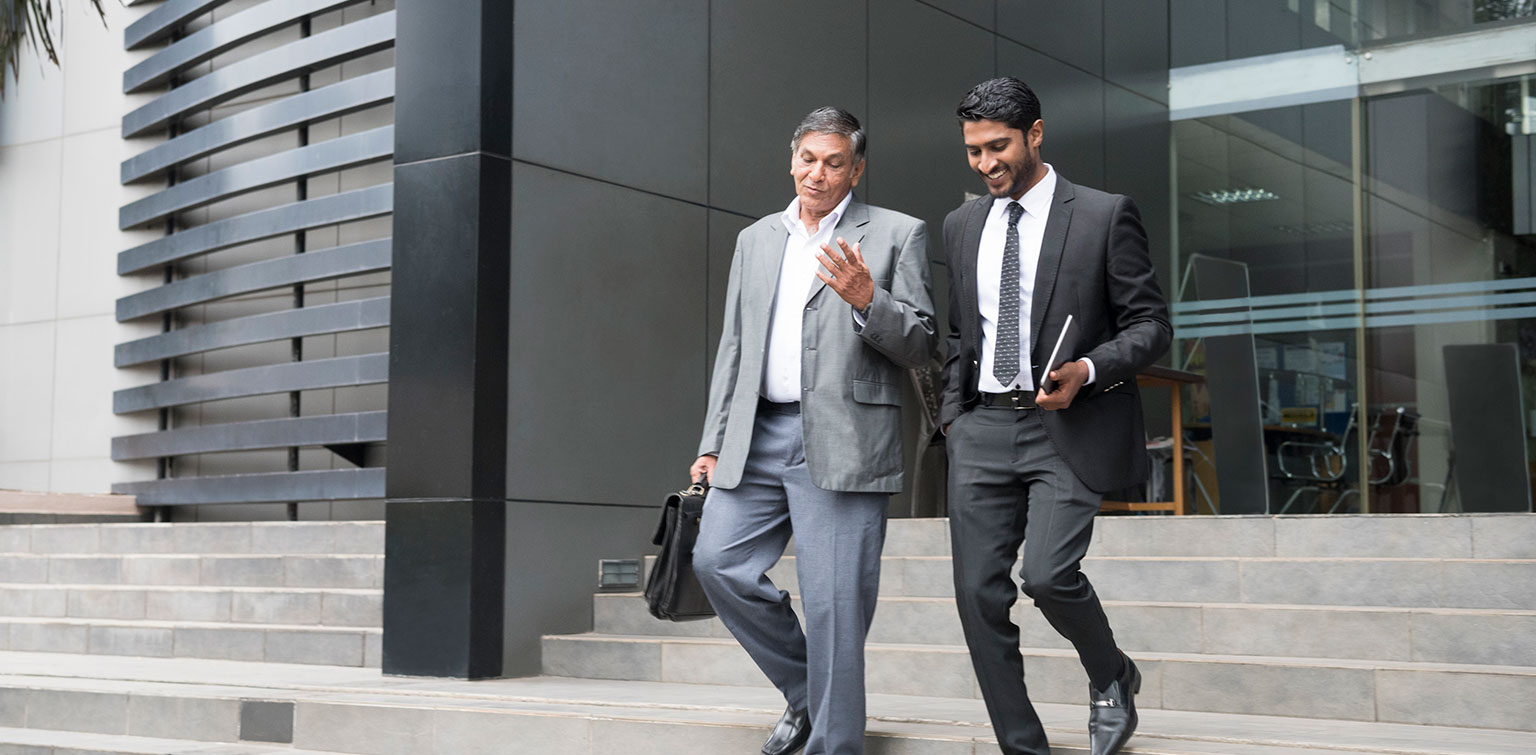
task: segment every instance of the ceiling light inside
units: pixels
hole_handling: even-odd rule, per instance
[[[1272,200],[1279,199],[1279,196],[1265,189],[1257,188],[1241,188],[1216,191],[1199,192],[1191,195],[1194,199],[1213,206]]]

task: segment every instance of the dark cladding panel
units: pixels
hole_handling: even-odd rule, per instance
[[[566,0],[548,3],[518,3],[515,10],[513,112],[513,154],[516,158],[696,202],[707,201],[708,11],[707,4],[641,0],[617,3],[600,0]]]
[[[1226,0],[1179,0],[1169,4],[1169,65],[1174,68],[1208,63],[1227,59],[1226,30]]]
[[[976,25],[989,29],[994,29],[996,24],[998,3],[994,0],[919,0],[926,4],[945,11]]]
[[[1096,75],[1103,74],[1104,40],[1104,0],[1075,0],[1071,2],[1056,0],[1008,0],[997,5],[997,30],[1001,35]]]
[[[867,47],[865,5],[799,0],[790,2],[750,3],[715,0],[711,21],[709,156],[711,206],[756,217],[781,210],[794,195],[789,170],[789,143],[800,118],[813,109],[830,104],[850,111],[868,126],[866,87]],[[828,35],[805,35],[805,25],[810,19]]]
[[[1074,183],[1101,189],[1104,177],[1104,85],[1102,80],[1027,48],[1005,41],[999,41],[999,74],[1016,76],[1030,85],[1040,99],[1045,136],[1041,150],[1042,158]]]
[[[1227,0],[1227,25],[1228,59],[1235,59],[1290,51],[1301,49],[1301,17],[1288,6],[1287,0]]]
[[[593,592],[597,583],[595,564],[602,558],[639,559],[657,550],[649,543],[656,519],[655,509],[534,502],[508,502],[506,540],[509,559],[505,576],[506,591],[504,652],[507,676],[530,676],[542,674],[540,645],[542,635],[584,633],[593,627]],[[659,488],[652,496],[658,504],[664,492],[681,486],[674,481],[670,488]]]
[[[501,499],[504,491],[502,464],[488,464],[487,455],[500,460],[505,401],[504,320],[491,314],[506,311],[506,208],[510,202],[510,168],[502,158],[479,153],[395,166],[395,252],[391,300],[389,433],[393,462],[389,467],[389,498]]]
[[[869,202],[918,217],[929,224],[929,254],[935,259],[942,259],[942,219],[964,200],[964,192],[984,190],[979,178],[969,169],[954,111],[961,98],[974,85],[994,76],[994,35],[947,14],[913,1],[878,3],[871,6],[870,139],[870,187],[864,196]]]
[[[1169,273],[1171,241],[1169,172],[1170,168],[1170,125],[1167,119],[1167,109],[1163,105],[1114,86],[1106,86],[1105,131],[1105,181],[1099,188],[1115,193],[1126,194],[1136,202],[1148,235],[1150,253],[1165,297],[1171,297]]]
[[[708,218],[708,300],[706,346],[706,369],[712,370],[721,332],[731,264],[738,234],[752,223],[754,219],[715,210],[710,210]]]
[[[397,52],[396,83],[399,94],[395,117],[400,133],[397,162],[402,163],[479,151],[506,157],[510,151],[510,52],[507,37],[512,15],[512,3],[430,0],[399,3],[400,29]]]
[[[1103,37],[1106,80],[1163,103],[1168,100],[1169,20],[1169,0],[1105,0]]]
[[[705,387],[706,267],[702,264],[707,236],[704,208],[517,162],[513,174],[508,404],[507,497],[519,500],[655,505],[659,494],[683,481],[697,445]]]

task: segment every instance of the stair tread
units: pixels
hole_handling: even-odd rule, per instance
[[[1266,562],[1337,562],[1360,563],[1378,562],[1393,563],[1441,563],[1445,562],[1468,563],[1514,563],[1529,564],[1536,563],[1536,558],[1496,557],[1420,557],[1386,556],[1262,556],[1236,555],[1212,556],[1187,555],[1096,555],[1091,552],[1083,560],[1151,562],[1218,562],[1241,561]],[[914,555],[884,554],[882,560],[897,559],[919,561],[951,561],[950,555]],[[786,553],[780,561],[793,561],[795,557],[792,553]]]
[[[0,743],[9,745],[72,749],[92,753],[108,753],[128,755],[278,755],[341,755],[313,750],[299,750],[286,745],[250,742],[228,743],[66,731],[0,727]]]
[[[228,585],[176,585],[108,583],[50,583],[0,582],[0,590],[31,590],[35,591],[66,590],[140,591],[163,592],[215,592],[268,593],[273,592],[303,594],[319,594],[328,593],[365,596],[382,595],[384,591],[380,588],[311,587]]]
[[[1536,667],[1453,663],[1276,656],[1137,651],[1134,655],[1137,660],[1260,665],[1302,666],[1307,667],[1415,671],[1442,671],[1527,676],[1536,678]],[[546,641],[627,642],[647,644],[678,643],[734,646],[737,642],[731,638],[684,636],[610,634],[594,632],[577,634],[544,636]],[[964,645],[885,643],[866,642],[866,649],[871,651],[898,650],[964,654],[968,652]],[[1025,656],[1077,657],[1075,650],[1067,649],[1025,647],[1021,649]]]
[[[1103,606],[1189,608],[1194,607],[1224,609],[1257,610],[1334,611],[1398,614],[1422,613],[1483,616],[1536,616],[1536,610],[1504,608],[1463,608],[1382,606],[1335,604],[1288,604],[1194,601],[1190,602],[1156,601],[1100,600]],[[954,604],[954,597],[891,595],[881,595],[877,599],[882,602]],[[642,592],[606,592],[594,594],[597,599],[645,599]],[[791,599],[800,600],[800,593],[790,590]]]
[[[338,559],[360,559],[383,560],[384,553],[336,553],[322,552],[300,553],[243,552],[64,552],[0,552],[0,558],[62,558],[66,559],[141,558],[174,559],[233,558],[249,559],[258,558],[315,558]]]
[[[256,623],[225,621],[186,621],[154,619],[87,618],[73,617],[22,617],[0,616],[0,624],[56,624],[97,627],[164,628],[176,629],[183,628],[276,631],[301,631],[342,634],[359,632],[373,634],[383,633],[380,627],[308,624]]]
[[[478,681],[383,677],[378,670],[186,659],[104,658],[97,656],[0,652],[0,686],[61,690],[104,690],[189,697],[258,697],[269,700],[313,700],[374,706],[392,706],[662,722],[676,725],[748,726],[766,731],[782,709],[782,699],[770,688],[652,682],[627,682],[543,677]],[[1405,754],[1512,755],[1536,749],[1536,733],[1500,730],[1155,710],[1143,710],[1140,732],[1126,753],[1223,753],[1227,755],[1274,755],[1310,751],[1385,752]],[[981,700],[870,694],[871,734],[952,741],[991,741]],[[1055,746],[1074,754],[1086,744],[1086,705],[1037,704]]]

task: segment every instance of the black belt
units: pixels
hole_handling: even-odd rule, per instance
[[[774,402],[760,396],[758,403],[758,409],[763,410],[772,411],[782,413],[798,414],[800,411],[800,402]]]
[[[1004,409],[1023,410],[1036,408],[1034,391],[1015,390],[1005,393],[993,393],[983,392],[979,393],[979,404],[984,407]]]

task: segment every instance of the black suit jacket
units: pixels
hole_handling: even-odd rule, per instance
[[[1096,382],[1083,388],[1068,409],[1043,412],[1046,431],[1056,449],[1082,481],[1099,493],[1127,487],[1145,480],[1148,471],[1141,403],[1134,376],[1166,352],[1172,335],[1166,303],[1158,287],[1138,211],[1130,198],[1075,185],[1059,175],[1040,251],[1030,315],[1031,368],[1038,386],[1051,349],[1068,314],[1074,315],[1078,346],[1070,358],[1088,357],[1095,364]],[[977,300],[977,260],[981,233],[994,198],[985,196],[964,203],[947,216],[943,228],[950,280],[949,330],[940,425],[945,426],[976,404],[981,328]]]

